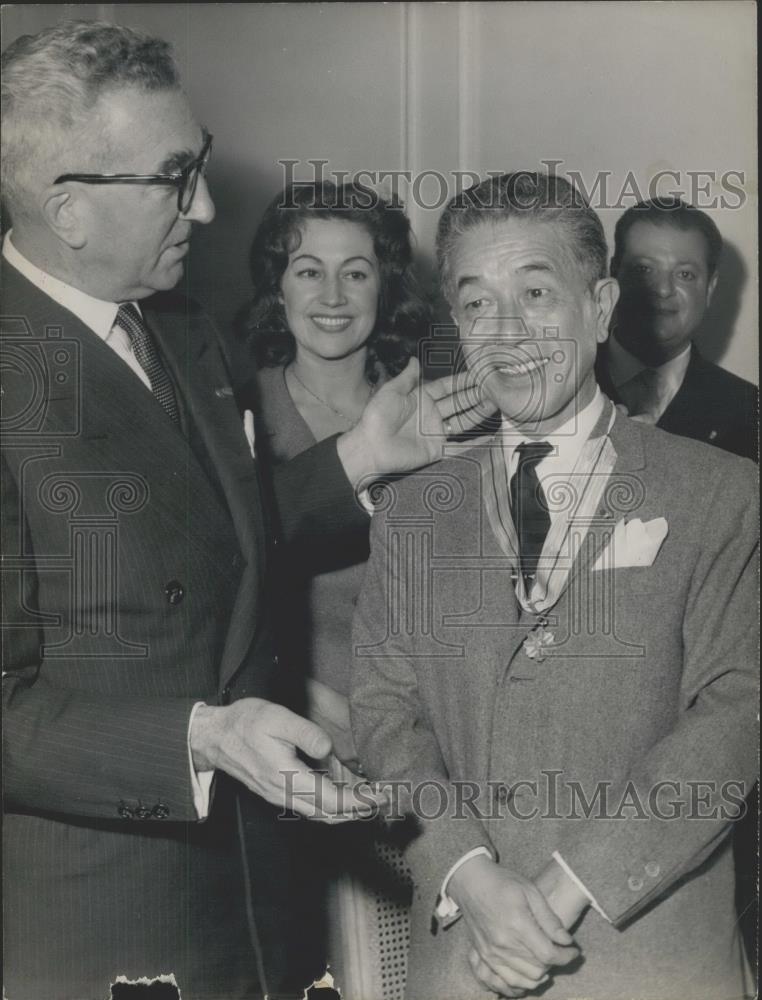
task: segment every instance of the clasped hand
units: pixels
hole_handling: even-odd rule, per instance
[[[482,986],[503,996],[515,997],[538,988],[548,981],[547,970],[552,966],[565,966],[579,954],[571,936],[548,904],[543,894],[533,882],[497,864],[485,856],[478,856],[465,863],[455,872],[448,887],[448,893],[460,907],[473,944],[469,957],[472,971]]]

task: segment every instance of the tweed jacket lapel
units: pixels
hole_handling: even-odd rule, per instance
[[[552,630],[560,624],[562,632],[570,628],[572,618],[583,618],[596,599],[593,567],[606,546],[610,543],[617,522],[637,512],[645,496],[642,472],[645,468],[645,454],[642,441],[643,428],[629,418],[617,412],[609,436],[616,454],[615,464],[602,491],[597,508],[587,524],[584,538],[555,605],[539,621],[548,621],[548,627]],[[538,660],[526,659],[521,673],[528,673],[541,668]],[[525,633],[512,651],[512,657],[518,652],[525,638]],[[577,627],[585,627],[581,620]]]
[[[609,542],[617,521],[637,508],[642,491],[642,480],[634,473],[644,468],[645,463],[640,426],[617,412],[609,436],[615,455],[614,466],[602,491],[596,508],[580,529],[585,531],[585,535],[552,606],[541,614],[532,614],[517,605],[520,620],[526,621],[527,631],[517,630],[508,650],[509,660],[513,658],[531,629],[543,622],[554,623],[561,600],[571,587],[579,588],[582,578],[589,572],[603,549]],[[501,493],[498,488],[496,497],[491,496],[491,490],[485,485],[483,500],[488,518],[501,549],[513,568],[515,577],[518,573],[516,534],[505,503],[500,500]],[[483,447],[478,448],[477,456],[482,468],[483,483],[487,485],[495,474],[494,451],[502,446],[497,434]],[[496,520],[497,513],[503,514]]]
[[[597,507],[587,526],[587,532],[568,577],[562,595],[572,584],[577,584],[582,576],[589,573],[606,545],[610,542],[616,523],[636,511],[641,505],[644,493],[642,477],[635,474],[645,468],[645,454],[642,441],[642,428],[635,422],[617,411],[609,436],[616,455],[615,464],[602,491]]]

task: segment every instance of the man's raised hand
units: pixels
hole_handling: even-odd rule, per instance
[[[367,479],[381,474],[410,471],[441,459],[447,437],[474,427],[489,414],[491,408],[482,402],[468,373],[448,377],[420,385],[420,364],[412,357],[403,371],[380,388],[367,405],[360,421],[354,428],[339,437],[337,447],[339,456],[349,480],[357,486],[364,485]]]

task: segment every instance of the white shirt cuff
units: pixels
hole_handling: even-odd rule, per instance
[[[574,883],[577,887],[588,899],[591,905],[600,916],[610,923],[612,922],[593,895],[575,874],[564,860],[558,851],[552,853],[552,858],[558,863],[565,873]]]
[[[193,707],[189,719],[187,735],[188,757],[194,806],[199,820],[206,819],[209,813],[211,788],[215,772],[211,770],[197,772],[194,766],[190,742],[190,734],[193,721],[196,712],[199,707],[206,703],[198,701]]]
[[[468,861],[475,857],[482,855],[492,858],[492,853],[483,845],[471,850],[465,854],[450,868],[443,881],[435,907],[434,913],[442,927],[447,927],[460,917],[460,909],[453,899],[447,895],[447,888],[452,877],[459,868]]]

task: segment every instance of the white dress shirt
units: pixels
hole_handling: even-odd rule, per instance
[[[543,436],[530,436],[523,433],[521,429],[503,417],[502,427],[506,464],[512,478],[518,463],[517,447],[524,442],[547,441],[554,450],[537,463],[536,471],[540,484],[549,476],[569,475],[574,469],[581,452],[603,411],[606,400],[597,385],[593,399],[580,412],[553,432]],[[452,877],[459,868],[473,857],[480,855],[492,856],[486,847],[481,846],[466,853],[454,864],[444,878],[435,910],[436,915],[443,926],[449,925],[460,915],[458,905],[447,895],[447,888]],[[607,920],[609,919],[590,892],[569,867],[557,850],[552,857],[585,895],[597,912]],[[550,510],[551,525],[555,519],[568,516],[566,512]]]
[[[126,331],[114,324],[120,304],[97,299],[46,273],[22,255],[14,245],[11,238],[12,230],[5,235],[2,248],[3,257],[29,281],[60,305],[72,313],[107,344],[133,372],[150,391],[151,387],[148,377],[133,353],[131,343]],[[198,708],[204,702],[198,702],[192,709],[188,726],[188,756],[194,805],[199,819],[204,819],[208,814],[213,771],[196,772],[193,764],[189,736],[194,716]]]
[[[517,448],[521,443],[543,441],[549,443],[554,450],[537,463],[535,470],[540,484],[548,476],[569,475],[574,469],[580,454],[603,410],[605,399],[597,385],[592,399],[582,411],[563,424],[552,433],[540,437],[527,435],[504,417],[502,421],[503,445],[509,477],[513,476],[516,471],[518,463]],[[550,509],[549,513],[552,524],[555,519],[568,516],[567,511]]]
[[[691,347],[690,342],[681,353],[653,370],[659,373],[659,389],[657,402],[653,409],[655,421],[659,420],[679,390],[684,380],[690,360]],[[649,367],[624,348],[612,333],[607,344],[607,363],[612,384],[617,390],[645,369]]]
[[[4,239],[2,251],[4,258],[32,283],[56,302],[77,316],[83,323],[112,348],[150,390],[150,380],[134,355],[129,337],[121,327],[114,325],[120,304],[97,299],[78,289],[44,272],[19,252],[12,242],[10,230]],[[140,305],[133,303],[138,310]]]

